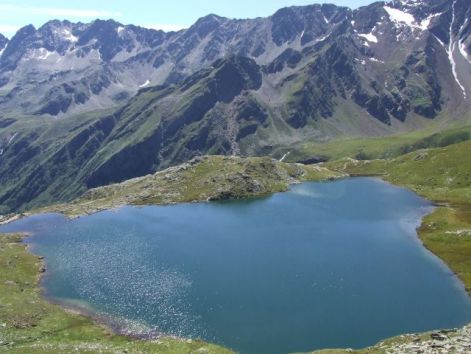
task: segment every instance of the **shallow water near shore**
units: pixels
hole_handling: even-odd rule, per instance
[[[421,218],[432,210],[432,204],[410,192],[373,178],[354,178],[326,183],[305,183],[291,187],[291,191],[256,200],[213,203],[201,203],[166,206],[125,207],[71,220],[56,214],[37,215],[0,227],[0,232],[23,231],[33,234],[27,241],[35,253],[46,257],[47,271],[42,284],[48,297],[69,305],[84,304],[101,316],[111,316],[123,327],[138,335],[157,332],[192,338],[200,338],[229,347],[244,354],[273,354],[305,351],[329,347],[363,347],[397,334],[460,326],[471,321],[471,301],[460,282],[442,262],[423,247],[416,234]]]

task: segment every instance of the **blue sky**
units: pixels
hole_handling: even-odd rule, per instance
[[[303,5],[322,2],[327,2],[354,8],[370,3],[374,0],[332,0],[328,1],[310,0],[164,0],[146,0],[142,1],[134,0],[86,0],[74,1],[52,0],[35,1],[27,0],[0,0],[0,32],[10,38],[20,27],[31,23],[37,27],[52,19],[67,19],[74,22],[89,22],[97,18],[107,19],[112,18],[125,24],[133,24],[167,30],[175,30],[187,27],[192,24],[199,18],[210,13],[232,18],[250,18],[270,15],[280,8],[293,5]]]

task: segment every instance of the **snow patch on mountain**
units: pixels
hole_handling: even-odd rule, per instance
[[[467,98],[467,93],[465,88],[461,82],[458,77],[456,66],[456,63],[454,57],[454,53],[456,46],[456,42],[453,33],[453,24],[454,26],[456,16],[455,15],[455,5],[457,0],[455,0],[452,5],[452,19],[450,23],[449,34],[449,46],[447,51],[452,70],[452,72],[456,82],[460,88],[462,92],[465,99]]]
[[[384,64],[384,61],[377,59],[373,57],[369,58],[370,61],[376,62]]]
[[[388,14],[391,20],[396,23],[405,24],[411,27],[415,26],[415,19],[413,15],[400,10],[388,6],[384,6],[383,8]]]
[[[446,51],[446,47],[443,41],[442,41],[434,34],[432,34],[434,38],[438,41],[441,46],[445,48]]]
[[[65,40],[73,43],[78,42],[79,38],[73,35],[71,31],[68,29],[63,29],[61,34],[63,39]]]
[[[37,48],[27,52],[25,56],[21,59],[24,61],[35,60],[42,60],[40,61],[46,60],[53,55],[57,53],[49,51],[45,48]]]
[[[428,17],[418,22],[411,13],[406,12],[398,9],[387,6],[383,6],[384,10],[388,13],[390,20],[397,25],[406,26],[424,31],[428,30],[433,19],[443,14],[441,13],[437,13],[429,15]],[[414,3],[415,7],[417,3]]]
[[[467,52],[465,43],[465,38],[463,39],[458,39],[458,44],[459,50],[463,57],[470,63],[471,63],[471,61],[470,57]],[[460,37],[463,32],[464,28],[468,25],[468,19],[466,19],[464,23],[461,27],[458,33],[459,37]]]
[[[6,145],[8,147],[12,142],[18,134],[17,132],[13,134],[9,139]]]
[[[5,146],[3,148],[0,144],[0,156],[2,156],[5,150],[12,142],[16,137],[19,134],[16,132],[12,135],[11,135],[7,142]]]
[[[439,16],[443,14],[441,13],[437,13],[429,16],[425,19],[420,22],[419,27],[420,29],[425,31],[426,30],[429,28],[431,23],[434,18]]]
[[[378,39],[377,38],[374,34],[370,33],[366,33],[368,34],[359,34],[357,35],[365,39],[370,42],[377,43],[378,43]]]
[[[471,60],[470,57],[466,51],[465,43],[461,42],[459,44],[459,49],[463,57],[471,64]]]
[[[406,5],[411,5],[415,6],[422,3],[422,0],[400,0],[401,4]]]
[[[330,32],[329,34],[324,35],[320,37],[315,40],[315,43],[324,41],[326,39],[330,36]]]

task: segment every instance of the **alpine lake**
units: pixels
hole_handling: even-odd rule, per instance
[[[471,301],[460,282],[445,264],[423,247],[415,232],[422,218],[434,208],[430,203],[407,190],[390,185],[378,179],[361,177],[322,183],[309,182],[293,186],[288,192],[251,200],[140,207],[128,206],[70,220],[59,214],[35,215],[0,227],[0,232],[28,232],[31,236],[25,240],[34,253],[45,257],[47,271],[42,280],[45,296],[54,302],[92,314],[120,331],[145,338],[161,333],[188,338],[199,338],[229,347],[243,354],[276,354],[342,347],[361,348],[398,334],[461,326],[471,321]]]

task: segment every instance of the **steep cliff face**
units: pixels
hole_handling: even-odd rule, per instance
[[[2,52],[5,48],[8,42],[8,38],[7,38],[1,34],[0,35],[0,49]]]
[[[257,109],[257,104],[250,100],[250,90],[257,90],[262,84],[262,74],[260,68],[253,60],[241,57],[231,57],[218,60],[211,67],[190,77],[179,86],[149,88],[143,90],[118,115],[119,124],[109,138],[114,144],[104,147],[100,154],[110,157],[104,160],[99,156],[98,166],[87,179],[87,187],[93,187],[119,181],[138,176],[168,165],[170,161],[179,162],[187,160],[194,156],[208,152],[216,154],[231,154],[237,142],[236,134],[245,132],[235,128],[232,133],[230,124],[238,124],[237,119],[260,120],[259,111],[250,117],[250,113]],[[229,119],[230,111],[238,115]],[[143,124],[135,124],[144,120],[148,121]],[[121,147],[116,151],[114,146]]]

